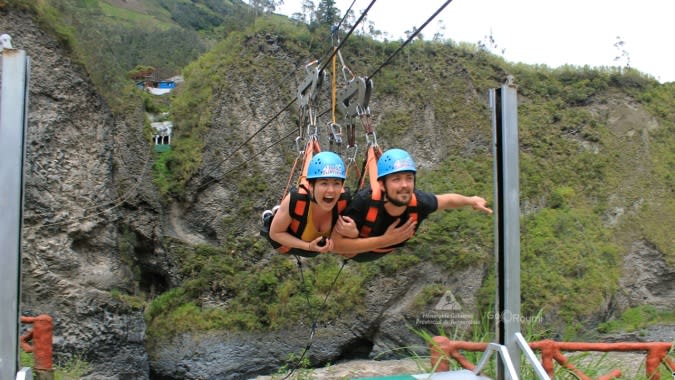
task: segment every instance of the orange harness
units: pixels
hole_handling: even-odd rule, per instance
[[[288,233],[300,239],[307,224],[307,217],[311,201],[309,192],[306,187],[300,186],[298,189],[291,192],[290,197],[289,212],[292,220],[289,226]],[[336,223],[339,215],[347,206],[350,200],[349,193],[343,189],[336,206],[332,211],[332,226]],[[291,253],[295,249],[285,246],[277,246],[277,251],[284,254]]]
[[[379,224],[378,216],[384,207],[384,202],[383,197],[384,191],[377,180],[377,160],[382,154],[381,148],[370,146],[367,153],[367,159],[365,164],[367,167],[363,174],[368,173],[369,181],[372,191],[370,205],[364,219],[364,223],[359,230],[359,236],[363,238],[369,237]],[[414,192],[408,206],[409,217],[414,221],[418,221],[418,216],[417,199]],[[388,253],[394,250],[394,248],[373,249],[372,252],[381,253]],[[360,183],[362,187],[365,181],[361,177]]]

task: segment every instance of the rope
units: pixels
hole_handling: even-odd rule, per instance
[[[303,350],[303,352],[289,372],[282,380],[288,379],[301,365],[304,358],[311,347],[317,326],[318,319],[325,307],[327,300],[348,260],[349,259],[344,259],[342,264],[331,284],[316,315],[312,318],[312,322],[308,342]],[[293,255],[296,259],[302,284],[302,290],[305,295],[305,297],[310,316],[312,313],[312,309],[309,297],[309,293],[307,289],[302,267],[302,262],[298,255]]]

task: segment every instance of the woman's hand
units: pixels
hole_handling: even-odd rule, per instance
[[[324,253],[332,251],[334,247],[334,242],[329,238],[323,237],[319,237],[308,243],[308,251],[313,252]]]

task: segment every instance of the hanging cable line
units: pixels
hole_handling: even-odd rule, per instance
[[[397,54],[409,43],[433,20],[446,6],[452,2],[452,0],[448,0],[433,14],[428,18],[422,26],[409,36],[407,40],[395,51],[371,74],[366,78],[369,80],[373,77],[385,66],[390,63]]]
[[[294,104],[297,99],[294,99],[287,104],[284,108],[279,111],[267,122],[260,128],[239,145],[235,149],[229,153],[220,161],[215,165],[215,168],[203,175],[204,177],[208,176],[216,171],[222,163],[229,160],[234,154],[242,148],[256,136],[260,133],[266,128],[284,112],[289,109],[290,106]],[[198,187],[198,190],[202,190],[207,186],[215,181],[220,181],[223,177],[223,176],[215,178],[204,183]]]
[[[89,210],[94,210],[109,206],[111,206],[96,213],[84,216],[72,218],[63,221],[31,226],[24,226],[24,229],[34,229],[68,224],[74,222],[88,219],[105,214],[121,206],[129,199],[136,195],[136,190],[143,181],[151,165],[148,165],[152,156],[148,150],[142,166],[142,171],[133,186],[126,190],[124,194],[110,201],[88,207],[82,208],[78,210],[85,212]],[[41,212],[37,212],[31,215],[23,215],[28,219],[36,217],[41,217],[43,218],[54,213]]]
[[[364,18],[376,1],[377,0],[372,0],[371,2],[348,32],[344,38],[340,43],[333,51],[332,53],[321,67],[319,71],[323,71],[327,66],[333,57],[342,47],[346,42],[356,28],[359,24]]]
[[[266,128],[283,113],[291,107],[298,99],[294,98],[282,109],[273,116],[260,128],[232,151],[230,152],[217,163],[214,168],[202,176],[207,177],[214,172],[225,162],[229,160],[232,156]],[[361,22],[376,0],[372,0],[368,7],[361,15],[349,31],[337,48],[335,48],[318,71],[321,72],[325,69],[331,60],[348,39],[360,22]],[[219,181],[225,176],[221,176],[207,181],[199,186],[197,190],[201,190],[214,182]],[[346,19],[347,13],[345,15],[340,22],[341,23]],[[320,114],[319,117],[330,111],[329,110]],[[355,1],[351,4],[353,5]]]

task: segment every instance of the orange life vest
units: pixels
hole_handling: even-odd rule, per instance
[[[377,188],[372,190],[370,205],[364,219],[364,223],[359,230],[359,236],[363,238],[369,237],[373,231],[379,226],[381,221],[377,219],[379,214],[384,208],[383,191],[378,185]],[[407,206],[407,211],[411,220],[418,221],[418,216],[417,199],[415,193],[413,192],[410,202]],[[388,253],[394,250],[394,247],[386,247],[388,248],[375,249],[371,252],[382,253]]]
[[[307,224],[307,218],[311,201],[309,191],[305,186],[301,185],[298,189],[294,189],[290,191],[289,214],[292,219],[287,232],[300,239]],[[275,249],[282,254],[298,254],[304,256],[315,256],[317,253],[281,245],[269,237],[269,227],[273,218],[273,214],[269,219],[264,221],[264,225],[261,231],[261,235],[265,236]],[[350,195],[349,191],[343,188],[337,203],[332,212],[332,221],[331,225],[334,226],[340,214],[347,206],[350,200]]]

